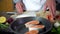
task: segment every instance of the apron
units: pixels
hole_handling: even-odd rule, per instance
[[[42,10],[46,1],[47,0],[23,0],[23,2],[27,11],[37,11]]]

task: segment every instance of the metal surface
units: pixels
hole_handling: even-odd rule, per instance
[[[19,34],[23,34],[29,30],[25,27],[25,25],[24,24],[29,21],[35,20],[39,20],[44,26],[45,24],[45,30],[41,32],[38,33],[40,34],[44,34],[50,31],[52,27],[51,23],[49,23],[51,22],[43,18],[39,17],[25,17],[23,18],[19,18],[14,21],[10,26],[10,28],[14,33]]]

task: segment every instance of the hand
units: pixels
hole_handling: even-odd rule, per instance
[[[44,7],[44,11],[45,13],[48,6],[50,13],[53,18],[55,17],[56,13],[56,5],[55,0],[46,0],[46,2]]]
[[[16,2],[16,7],[18,14],[24,13],[23,12],[23,7],[22,3],[18,2],[17,4]]]

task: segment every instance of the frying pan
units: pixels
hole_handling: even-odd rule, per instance
[[[37,21],[41,22],[41,24],[45,25],[45,30],[41,32],[38,33],[40,34],[44,34],[48,32],[52,29],[52,25],[49,20],[45,19],[41,17],[25,17],[21,18],[17,18],[13,23],[12,22],[10,26],[10,30],[17,34],[23,34],[27,32],[28,30],[25,26],[24,24],[27,22],[34,20],[39,20]]]

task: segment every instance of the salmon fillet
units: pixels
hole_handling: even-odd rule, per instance
[[[38,34],[40,32],[37,30],[33,30],[31,31],[24,33],[26,34]]]
[[[40,23],[39,22],[38,20],[32,20],[34,21],[30,21],[25,24],[26,27],[32,26]]]
[[[38,20],[35,20],[27,22],[27,24],[39,24],[39,21]]]
[[[36,25],[31,27],[32,28],[40,28],[42,29],[46,26],[42,25]]]

